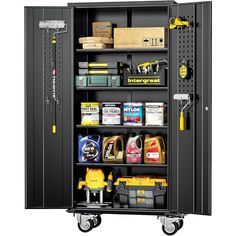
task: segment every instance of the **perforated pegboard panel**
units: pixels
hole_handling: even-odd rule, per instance
[[[172,209],[181,210],[187,212],[195,212],[195,186],[194,188],[195,175],[195,101],[184,109],[184,121],[185,125],[184,130],[180,130],[180,112],[187,102],[188,101],[178,101],[173,99],[173,94],[188,94],[192,95],[194,101],[195,91],[195,46],[195,5],[191,3],[187,4],[177,4],[172,6],[170,12],[170,17],[179,17],[190,22],[192,27],[177,28],[170,30],[170,55],[169,59],[170,61],[169,65],[170,69],[169,73],[170,75],[170,90],[171,92],[170,97],[171,101],[170,108],[170,122],[171,120],[170,129],[169,142],[171,146],[169,154],[169,158],[171,163],[171,176],[169,179],[169,187],[170,185],[169,193],[171,196],[171,201],[170,205]],[[187,67],[191,73],[186,79],[182,79],[179,74],[179,69],[184,60],[187,62]]]
[[[190,22],[191,22],[192,26],[189,28],[184,28],[177,31],[177,52],[178,64],[178,68],[182,65],[182,61],[187,61],[187,66],[190,72],[190,76],[186,79],[182,79],[179,75],[178,82],[177,86],[178,88],[178,93],[182,93],[189,94],[193,95],[194,93],[194,55],[195,51],[194,48],[194,44],[195,36],[194,38],[195,31],[193,23],[194,21],[194,16],[185,15],[181,15],[182,18]],[[192,106],[188,108],[187,109],[188,113],[193,111],[193,107]],[[183,105],[179,104],[179,112],[183,106]]]
[[[44,30],[44,50],[43,48],[44,56],[44,111],[52,111],[53,102],[52,93],[52,41],[51,43],[53,34],[56,31],[52,30]],[[57,108],[56,106],[57,111],[61,111],[62,107],[61,108],[62,96],[62,35],[60,34],[56,34],[57,41],[56,48],[56,90]]]

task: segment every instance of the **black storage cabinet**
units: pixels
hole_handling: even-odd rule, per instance
[[[211,81],[211,2],[203,2],[178,4],[172,1],[153,1],[145,2],[70,3],[66,7],[25,7],[25,142],[25,184],[25,208],[30,209],[40,208],[47,209],[65,209],[69,212],[77,213],[79,224],[87,217],[98,216],[105,213],[115,214],[119,213],[125,214],[158,215],[163,225],[163,230],[173,234],[171,227],[177,224],[179,230],[183,217],[187,214],[194,214],[211,215]],[[78,178],[84,178],[87,166],[101,168],[107,174],[111,171],[117,172],[120,176],[145,174],[166,176],[168,183],[166,201],[163,209],[125,208],[94,208],[78,207],[77,202],[85,199],[85,193],[77,190]],[[140,133],[160,134],[167,138],[167,159],[166,164],[160,165],[136,164],[88,164],[78,163],[78,134],[128,134],[131,132]],[[167,85],[163,87],[139,87],[95,88],[91,87],[76,89],[74,85],[74,79],[78,72],[78,61],[118,61],[137,64],[146,61],[151,61],[165,57],[168,59]],[[168,30],[168,49],[82,49],[77,37],[90,36],[92,32],[91,22],[96,21],[111,21],[118,27],[169,27],[169,18],[178,16],[192,22],[192,29],[179,29]],[[80,125],[80,102],[150,102],[163,101],[167,103],[167,125],[159,128],[155,127],[136,127],[106,126],[86,127]],[[51,130],[53,104],[51,103],[52,95],[51,62],[52,49],[51,40],[52,34],[39,28],[40,20],[64,20],[67,25],[67,33],[57,35],[57,41],[56,62],[57,66],[56,85],[57,102],[56,109],[57,133],[53,134]],[[181,107],[180,102],[173,99],[174,94],[180,93],[191,94],[193,102],[185,115],[189,127],[184,131],[179,131],[179,114]],[[179,77],[178,70],[182,59],[188,60],[192,72],[191,79],[184,80]],[[105,201],[108,196],[104,194]]]

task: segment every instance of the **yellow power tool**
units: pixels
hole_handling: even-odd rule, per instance
[[[170,22],[169,28],[172,29],[179,28],[190,27],[190,25],[191,25],[189,21],[181,19],[182,18],[177,17],[173,17],[169,19],[169,24]]]
[[[108,179],[109,180],[105,181],[105,176],[102,170],[100,169],[91,169],[87,168],[86,171],[86,175],[85,180],[80,180],[77,187],[79,190],[83,188],[86,190],[86,201],[87,205],[91,204],[90,197],[91,192],[95,197],[99,192],[99,196],[100,195],[98,206],[100,203],[100,205],[104,204],[103,199],[103,192],[106,188],[107,193],[112,191],[113,181],[113,177],[112,172],[109,174]]]

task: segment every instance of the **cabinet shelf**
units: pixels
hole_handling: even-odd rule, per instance
[[[93,213],[94,215],[94,212],[98,213],[115,214],[113,213],[120,214],[128,214],[153,215],[160,215],[165,214],[170,211],[166,210],[168,209],[161,209],[155,208],[157,209],[141,208],[101,208],[92,208],[82,207],[76,206],[78,207],[72,208],[67,210],[67,212],[72,213]]]
[[[148,126],[130,126],[126,125],[128,126],[122,125],[86,125],[88,126],[82,125],[76,125],[76,128],[87,128],[85,129],[90,128],[110,128],[114,129],[112,128],[125,129],[165,129],[168,127],[166,126],[156,126],[152,125]]]
[[[102,167],[106,166],[119,167],[156,167],[167,168],[167,164],[132,164],[122,163],[118,164],[110,163],[76,163],[77,166],[85,166]]]
[[[76,87],[76,90],[81,91],[91,91],[89,90],[96,91],[125,91],[134,90],[138,91],[139,90],[143,91],[147,90],[164,91],[168,89],[168,87]]]
[[[76,52],[81,53],[126,53],[133,52],[131,53],[140,52],[144,52],[142,53],[148,52],[146,53],[153,52],[162,52],[164,53],[168,51],[168,49],[166,48],[108,48],[104,49],[76,49]]]

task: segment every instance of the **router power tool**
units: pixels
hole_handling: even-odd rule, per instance
[[[112,171],[108,176],[107,181],[105,181],[105,175],[102,169],[92,169],[88,168],[87,167],[86,172],[85,180],[79,180],[77,188],[78,190],[83,189],[86,191],[86,202],[84,203],[79,203],[88,207],[90,206],[99,207],[110,205],[109,204],[111,203],[108,203],[104,202],[103,198],[103,194],[105,190],[110,193],[112,191],[113,183],[113,176]],[[99,201],[94,201],[92,202],[90,198],[90,194],[92,194],[95,198],[97,194],[98,196],[99,194]]]

